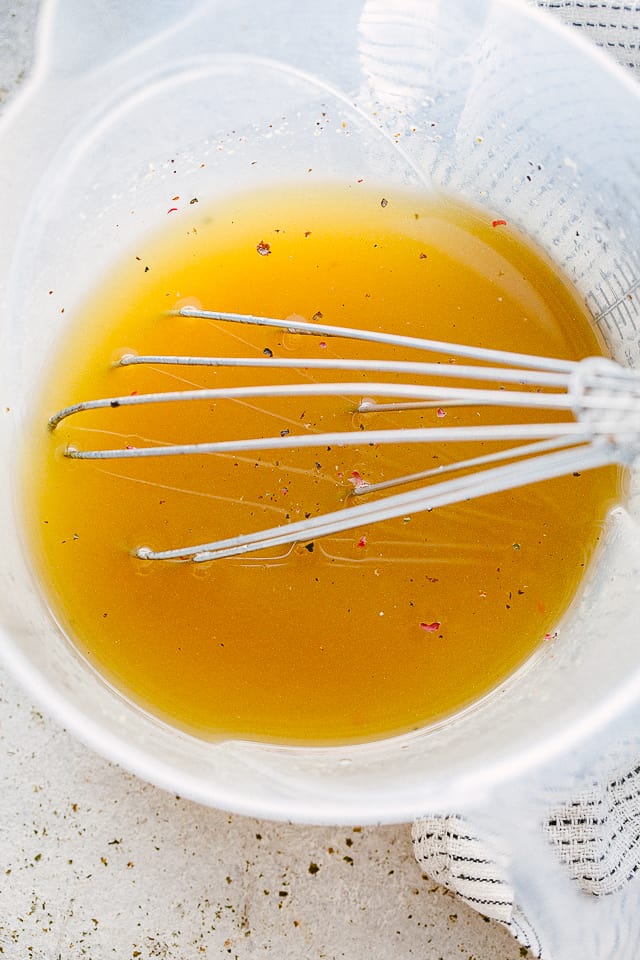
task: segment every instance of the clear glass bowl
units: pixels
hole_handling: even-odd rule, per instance
[[[508,796],[528,803],[528,822],[534,821],[552,783],[567,789],[593,771],[603,743],[625,741],[621,753],[632,755],[639,696],[640,539],[636,472],[631,471],[629,500],[612,512],[597,564],[561,626],[560,635],[499,690],[459,716],[434,728],[395,739],[347,748],[287,748],[241,742],[205,743],[163,725],[117,695],[85,663],[52,620],[24,555],[17,506],[16,450],[32,393],[66,317],[122,252],[166,218],[166,196],[207,194],[210,198],[280,180],[364,177],[369,180],[453,192],[511,220],[551,254],[583,294],[614,357],[630,367],[640,364],[640,98],[635,84],[601,55],[536,10],[508,0],[450,0],[446,4],[413,0],[331,0],[309,5],[292,0],[222,3],[53,0],[43,5],[35,75],[0,126],[0,180],[5,240],[0,256],[2,284],[0,444],[5,468],[0,475],[0,644],[5,661],[41,703],[96,750],[155,783],[207,804],[247,814],[304,822],[400,822],[428,810],[471,810],[480,823]],[[520,828],[508,810],[502,819],[513,840]],[[317,116],[329,117],[318,133]]]

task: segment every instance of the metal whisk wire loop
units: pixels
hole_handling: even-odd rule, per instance
[[[179,444],[169,444],[89,450],[68,445],[65,455],[82,461],[204,455],[331,445],[358,447],[367,444],[421,444],[470,441],[515,442],[508,447],[377,483],[357,481],[344,508],[319,516],[224,540],[158,551],[144,545],[135,551],[140,559],[206,561],[306,541],[415,512],[451,504],[574,472],[615,463],[629,466],[640,454],[640,374],[602,356],[571,361],[318,323],[181,308],[180,316],[218,322],[266,326],[295,334],[340,338],[447,356],[447,362],[321,358],[163,356],[126,354],[116,365],[240,367],[364,373],[393,376],[393,380],[284,383],[172,391],[88,400],[63,408],[48,420],[53,431],[66,419],[89,410],[178,402],[330,396],[355,398],[353,410],[366,416],[436,407],[525,407],[536,411],[555,410],[573,414],[574,420],[543,419],[537,422],[374,429],[273,436]],[[407,486],[412,489],[377,497],[383,490]],[[459,385],[461,381],[480,381],[479,386]]]

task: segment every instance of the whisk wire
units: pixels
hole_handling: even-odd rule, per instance
[[[540,422],[368,429],[361,420],[359,430],[272,436],[193,443],[87,450],[68,444],[65,455],[82,461],[231,453],[311,447],[474,442],[518,442],[515,446],[375,483],[357,481],[348,497],[374,494],[402,485],[421,484],[417,488],[348,506],[336,511],[262,531],[192,546],[160,551],[141,546],[135,553],[142,559],[202,561],[235,556],[312,539],[505,490],[574,472],[614,463],[629,464],[640,454],[640,374],[601,356],[571,361],[298,320],[205,311],[185,306],[178,313],[182,317],[265,326],[297,334],[365,341],[447,355],[448,363],[395,360],[366,361],[335,358],[201,357],[125,354],[115,365],[238,367],[348,372],[428,379],[426,383],[385,381],[314,382],[192,389],[121,396],[79,402],[61,409],[48,420],[51,431],[72,416],[91,410],[177,402],[206,401],[210,404],[251,399],[328,397],[355,398],[352,411],[366,417],[376,414],[437,407],[520,407],[538,411],[553,410],[571,414],[575,418]],[[479,387],[456,386],[458,380],[479,380]],[[472,363],[457,364],[458,356]]]
[[[333,337],[378,343],[396,347],[408,348],[468,358],[482,362],[542,370],[566,372],[573,368],[575,362],[562,359],[542,357],[526,354],[414,337],[387,332],[302,321],[298,318],[282,319],[228,312],[205,311],[188,305],[177,311],[178,316],[276,328],[294,334],[309,334],[314,336]]]
[[[490,469],[423,488],[386,497],[381,501],[353,506],[312,518],[250,534],[193,546],[161,551],[155,551],[147,547],[138,548],[136,554],[140,559],[155,560],[190,559],[196,563],[236,556],[298,542],[306,542],[359,527],[400,517],[412,512],[431,510],[469,499],[560,476],[572,471],[588,469],[613,463],[617,453],[604,442],[583,446],[578,452],[571,448],[533,458],[527,462],[529,468],[524,476],[521,462]]]

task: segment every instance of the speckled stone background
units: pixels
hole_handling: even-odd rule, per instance
[[[379,828],[308,828],[243,818],[202,807],[149,786],[99,758],[41,713],[0,669],[0,956],[9,960],[128,960],[273,957],[279,960],[458,960],[515,960],[528,954],[498,926],[482,919],[420,873],[412,854],[409,825]],[[37,0],[0,0],[0,108],[18,92],[31,64]]]

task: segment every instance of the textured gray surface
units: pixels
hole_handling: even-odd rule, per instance
[[[33,27],[39,4],[37,0],[0,0],[0,105],[10,96],[17,92],[31,65],[33,54]]]
[[[3,957],[57,960],[124,958],[183,960],[199,957],[255,957],[367,960],[418,958],[425,960],[517,960],[521,949],[503,931],[466,909],[441,888],[422,877],[411,851],[408,826],[377,828],[305,828],[231,816],[190,803],[146,785],[93,755],[45,718],[6,680],[0,701],[2,788],[0,807],[0,945]]]

